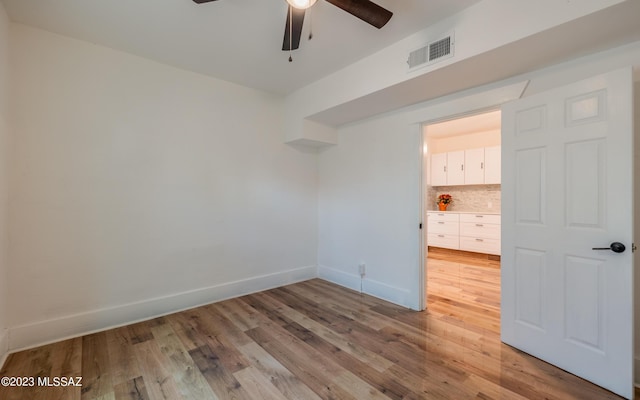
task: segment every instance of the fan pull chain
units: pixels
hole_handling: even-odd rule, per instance
[[[292,56],[292,31],[293,17],[292,13],[293,11],[293,7],[289,5],[289,41],[290,47],[289,51],[290,53],[288,61],[291,63],[293,61]]]
[[[308,40],[311,40],[313,37],[313,13],[311,7],[309,10],[308,8],[309,16],[309,24],[310,28],[309,33]]]

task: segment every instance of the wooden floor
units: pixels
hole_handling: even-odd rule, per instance
[[[429,262],[429,312],[413,312],[317,279],[223,302],[132,325],[61,342],[10,355],[0,376],[43,377],[82,377],[82,387],[60,387],[0,388],[0,399],[102,399],[296,399],[581,399],[619,399],[615,395],[500,343],[499,338],[499,262],[432,253]]]

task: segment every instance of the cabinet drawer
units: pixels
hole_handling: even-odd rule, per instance
[[[428,246],[440,247],[452,249],[459,249],[459,237],[456,235],[452,235],[432,233],[428,233],[427,238],[427,242]]]
[[[435,212],[427,212],[427,217],[429,222],[434,221],[443,221],[458,222],[459,220],[459,214],[457,213],[437,212],[433,211]]]
[[[500,219],[501,221],[500,215],[496,214],[460,214],[460,222],[466,222],[496,224],[501,224]]]
[[[493,224],[482,222],[460,222],[460,236],[467,236],[480,238],[495,239],[500,239],[500,230],[501,226],[497,224]]]
[[[434,233],[454,235],[459,235],[459,223],[456,221],[442,221],[434,220],[429,219],[427,227],[427,233]]]
[[[459,241],[459,245],[461,250],[483,253],[498,255],[500,254],[500,240],[495,239],[491,239],[468,237],[460,237]]]

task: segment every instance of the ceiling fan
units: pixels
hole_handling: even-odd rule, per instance
[[[368,0],[325,0],[329,3],[345,11],[379,29],[381,28],[389,21],[393,14],[392,12]],[[306,10],[316,3],[316,0],[286,0],[289,5],[286,22],[282,51],[289,51],[298,49],[302,32],[303,23]],[[192,0],[199,4],[211,2],[217,0]]]

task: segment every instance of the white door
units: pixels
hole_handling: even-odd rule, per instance
[[[502,208],[502,306],[501,335],[504,342],[628,398],[633,398],[633,283],[632,268],[633,178],[632,71],[627,68],[505,104],[502,115]],[[592,249],[609,247],[614,241],[626,245],[625,252]]]

